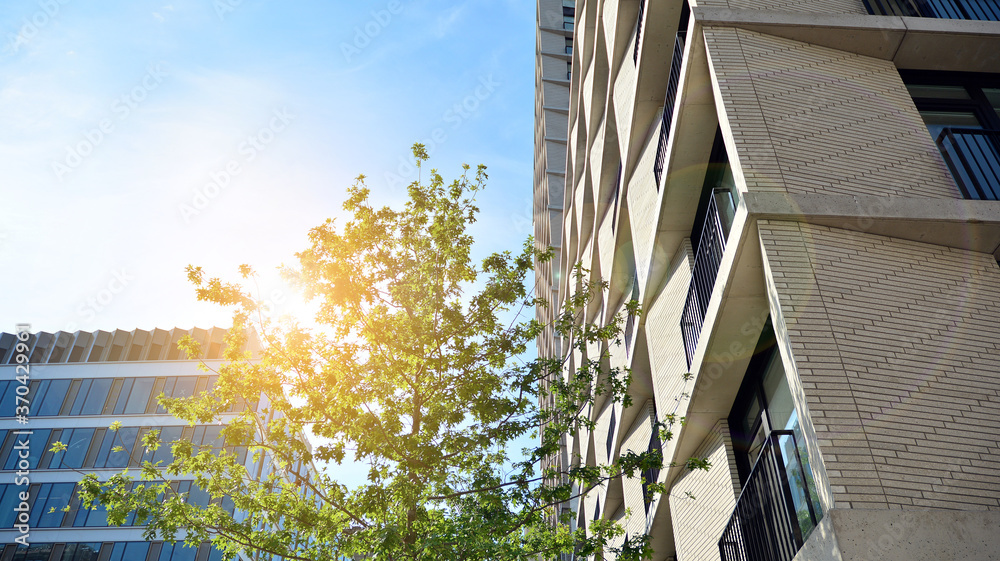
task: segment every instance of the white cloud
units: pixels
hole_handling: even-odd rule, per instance
[[[438,39],[445,37],[449,31],[459,20],[465,11],[465,9],[468,5],[468,1],[460,5],[452,7],[443,14],[437,18],[434,34]]]

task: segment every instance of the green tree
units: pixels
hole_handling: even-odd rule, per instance
[[[342,226],[330,220],[310,231],[310,247],[297,255],[298,265],[284,270],[309,299],[318,301],[317,330],[288,323],[271,324],[261,313],[261,303],[241,285],[207,277],[200,267],[188,267],[198,298],[232,308],[234,320],[214,391],[186,399],[162,399],[170,412],[192,423],[216,422],[237,403],[262,396],[258,411],[245,410],[224,426],[225,449],[201,449],[188,442],[160,443],[154,432],[145,446],[172,445],[173,459],[169,465],[145,464],[139,473],[122,473],[103,483],[89,475],[80,488],[85,504],[103,503],[113,524],[121,524],[134,511],[150,537],[199,543],[208,539],[230,555],[240,551],[276,554],[288,559],[321,560],[360,556],[376,559],[533,559],[575,550],[584,555],[600,551],[638,559],[651,553],[644,537],[632,535],[621,550],[609,551],[609,541],[624,530],[607,520],[593,525],[591,534],[568,531],[568,513],[555,525],[559,505],[607,480],[661,465],[660,453],[625,454],[610,465],[573,467],[560,471],[543,461],[558,451],[560,438],[574,427],[594,428],[586,407],[601,393],[628,405],[629,371],[607,368],[606,356],[590,357],[567,377],[560,357],[523,358],[544,326],[521,318],[538,303],[527,284],[535,259],[549,259],[528,240],[520,252],[493,254],[477,265],[472,258],[473,240],[466,228],[476,220],[475,196],[486,185],[486,169],[464,167],[464,175],[449,184],[433,169],[427,182],[413,182],[404,209],[372,208],[363,175],[350,187],[344,207],[351,217]],[[562,307],[554,328],[573,346],[582,349],[621,344],[623,317],[603,326],[581,323],[582,309],[607,286],[601,281],[582,282],[586,271],[577,268],[580,290]],[[164,473],[191,479],[218,500],[206,509],[191,504],[164,480]],[[336,480],[337,465],[349,460],[367,466],[367,482],[351,489]],[[242,447],[276,468],[261,480],[252,479],[238,456]],[[251,328],[260,334],[264,347],[258,358],[241,351]],[[513,454],[508,447],[532,434],[537,444]],[[413,146],[418,168],[428,159],[421,145]],[[230,496],[238,515],[232,517],[219,501]],[[182,343],[193,357],[200,353],[194,341]],[[249,266],[239,268],[245,280],[254,277]],[[311,446],[302,435],[315,434]]]

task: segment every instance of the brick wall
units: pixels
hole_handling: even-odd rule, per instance
[[[727,27],[707,27],[703,30],[717,87],[716,96],[726,113],[720,117],[731,131],[736,150],[729,157],[739,163],[749,191],[866,195],[890,195],[939,198],[962,198],[896,70],[891,62],[800,42]]]
[[[720,559],[718,541],[735,507],[736,496],[733,490],[731,460],[728,454],[724,435],[729,435],[725,421],[720,420],[696,452],[696,456],[708,459],[711,463],[711,469],[687,472],[679,478],[670,490],[669,503],[678,559],[684,561],[715,561]]]
[[[629,535],[639,535],[645,532],[646,518],[644,498],[642,490],[642,474],[637,472],[633,478],[623,477],[623,491],[625,508],[630,510],[631,516],[627,518],[625,529]],[[638,454],[646,452],[652,432],[655,411],[652,400],[650,400],[641,405],[642,410],[622,440],[621,449],[621,455],[631,451]]]
[[[682,398],[682,393],[691,389],[690,383],[685,381],[683,376],[687,371],[686,359],[680,327],[680,321],[690,282],[694,256],[689,240],[685,239],[673,257],[666,274],[667,278],[665,286],[650,288],[657,291],[645,313],[644,322],[647,339],[656,343],[649,346],[650,364],[657,409],[662,415],[673,413],[683,416],[690,401]],[[676,442],[663,442],[665,458],[670,458]]]
[[[991,255],[801,223],[759,221],[758,225],[767,270],[781,310],[775,328],[784,328],[808,405],[837,508],[897,508],[1000,509],[1000,312],[1000,269]]]
[[[637,273],[640,280],[640,287],[644,289],[649,269],[654,234],[653,230],[656,226],[656,212],[658,208],[658,193],[653,172],[653,165],[656,155],[660,125],[652,128],[636,166],[629,180],[626,195],[636,262]]]
[[[626,56],[619,69],[613,85],[613,96],[615,115],[615,119],[620,147],[619,152],[623,154],[629,153],[628,143],[631,136],[632,121],[636,92],[636,67],[631,56]],[[634,49],[634,33],[632,39],[627,49]]]

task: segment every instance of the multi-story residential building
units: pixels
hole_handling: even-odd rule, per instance
[[[142,526],[109,527],[104,511],[83,509],[75,495],[76,484],[86,472],[108,477],[146,461],[170,463],[170,445],[152,451],[142,447],[143,435],[157,429],[163,442],[185,439],[222,450],[221,425],[191,425],[166,413],[158,402],[158,396],[187,397],[212,388],[213,376],[197,368],[201,360],[190,360],[176,347],[179,340],[188,334],[201,343],[204,363],[211,368],[220,366],[226,329],[192,329],[77,332],[0,334],[0,561],[204,561],[222,558],[207,542],[196,548],[144,540]],[[173,483],[178,492],[189,493],[188,500],[208,504],[210,497],[191,482],[180,479]],[[259,477],[270,472],[265,460],[257,461],[244,449],[235,451],[244,455],[249,472]],[[53,453],[52,444],[61,441],[68,449]],[[116,420],[122,426],[116,431],[108,428]],[[222,500],[222,506],[232,509],[231,501]]]
[[[609,321],[633,297],[644,311],[628,323],[625,346],[590,349],[632,369],[632,408],[598,398],[592,413],[597,430],[567,435],[559,464],[604,463],[627,450],[661,449],[669,468],[587,490],[571,507],[581,528],[600,518],[619,520],[630,535],[649,534],[657,560],[1000,559],[1000,148],[1000,3],[992,0],[578,0],[571,62],[564,197],[553,202],[552,177],[537,170],[554,168],[554,112],[536,104],[536,218],[540,242],[550,223],[560,262],[538,270],[540,295],[562,302],[575,287],[565,272],[578,263],[611,285],[586,315],[589,321]],[[651,426],[671,414],[687,418],[669,441],[660,442]],[[566,374],[585,358],[569,345],[542,341],[539,353],[568,353]],[[709,470],[687,471],[682,465],[691,456],[710,460]],[[645,487],[654,479],[668,490],[654,497]],[[539,40],[543,64],[555,45]],[[539,81],[539,98],[546,101],[548,82]]]
[[[534,236],[539,249],[553,248],[555,254],[553,259],[536,268],[536,282],[538,294],[554,302],[558,296],[559,267],[562,261],[559,252],[562,233],[562,214],[565,178],[567,125],[570,80],[572,73],[573,40],[575,16],[575,0],[539,0],[536,15],[537,27],[536,32],[535,105]],[[539,351],[550,355],[559,355],[559,340],[550,326],[538,341]],[[538,307],[538,320],[549,326],[554,316],[554,309]]]

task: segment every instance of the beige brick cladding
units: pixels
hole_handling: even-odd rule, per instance
[[[712,429],[709,435],[697,450],[695,456],[707,459],[711,464],[710,469],[687,472],[676,481],[670,490],[669,503],[674,534],[678,539],[676,543],[677,558],[686,561],[716,561],[720,559],[718,541],[735,507],[736,499],[732,479],[732,462],[727,450],[728,427],[721,419]]]
[[[691,278],[691,272],[694,256],[689,239],[685,239],[670,262],[664,285],[654,294],[643,318],[647,338],[657,343],[649,347],[651,372],[656,406],[662,420],[666,414],[686,415],[689,402],[681,395],[690,390],[690,383],[684,378],[687,368],[680,326],[680,321]],[[673,456],[676,443],[675,439],[664,443],[664,457],[668,459]]]
[[[632,512],[625,527],[629,535],[640,535],[645,532],[646,520],[646,513],[645,500],[642,489],[642,473],[638,472],[633,478],[623,477],[624,507]],[[649,444],[656,412],[651,399],[641,406],[643,411],[638,416],[622,441],[620,454],[624,454],[630,451],[638,454],[646,452]]]
[[[834,14],[868,14],[861,0],[698,0],[692,1],[692,5],[704,7],[742,9],[775,10],[795,12]]]
[[[891,195],[938,198],[962,198],[892,62],[730,27],[707,27],[703,30],[712,70],[717,82],[716,98],[725,111],[720,117],[731,131],[736,151],[729,157],[740,164],[748,190],[857,195]]]
[[[837,508],[931,508],[1000,510],[1000,329],[1000,269],[991,255],[816,225],[761,220],[757,222],[765,261],[784,323],[794,360],[804,390]]]
[[[655,232],[658,191],[655,182],[653,167],[656,156],[660,126],[656,125],[647,138],[641,155],[625,191],[625,196],[629,213],[629,222],[631,227],[637,273],[641,286],[644,290],[650,267],[650,261]]]

